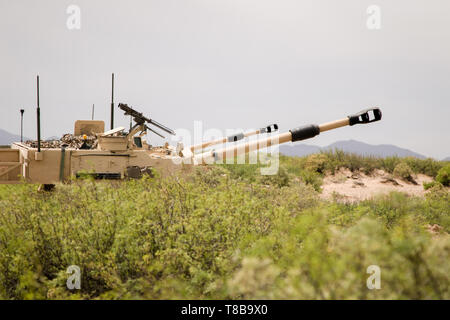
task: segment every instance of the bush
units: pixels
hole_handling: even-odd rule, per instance
[[[199,168],[190,174],[165,178],[160,175],[117,183],[76,180],[67,185],[58,185],[52,193],[38,193],[35,185],[0,185],[0,299],[11,299],[270,299],[356,299],[449,299],[450,210],[450,199],[448,189],[439,184],[428,192],[425,198],[409,197],[401,193],[393,193],[358,203],[349,204],[320,200],[316,191],[321,174],[304,169],[305,158],[281,158],[279,175],[260,177],[257,165],[213,166]],[[367,290],[367,267],[374,263],[382,268],[382,290]],[[70,291],[66,288],[67,268],[70,264],[81,267],[81,290]],[[442,231],[432,235],[427,230],[427,225],[439,225]],[[331,159],[332,164],[345,163],[347,156],[339,155]]]
[[[404,162],[402,162],[397,165],[396,166],[393,172],[394,176],[401,179],[405,181],[412,181],[413,179],[412,175],[414,173],[413,172],[409,166]]]
[[[277,173],[273,175],[260,175],[259,180],[260,183],[265,184],[274,185],[278,187],[280,187],[289,186],[291,179],[291,177],[286,168],[282,166],[281,165],[278,169]]]
[[[438,172],[436,176],[436,181],[440,183],[445,186],[449,186],[450,184],[450,164],[447,164],[447,165],[441,168]]]
[[[397,157],[387,157],[382,159],[381,158],[381,163],[380,168],[384,169],[387,172],[393,174],[395,168],[401,161],[401,159]]]
[[[326,167],[327,157],[325,154],[312,154],[306,158],[305,167],[306,170],[314,172],[323,173]]]
[[[299,175],[304,183],[311,185],[314,189],[316,191],[320,192],[321,190],[322,182],[323,184],[322,176],[316,172],[312,172],[307,170],[303,170]]]
[[[337,226],[330,222],[330,215],[336,207],[326,207],[307,209],[303,214],[292,219],[289,224],[278,224],[265,238],[255,239],[249,247],[246,243],[241,254],[242,262],[227,283],[229,292],[231,298],[258,299],[401,299],[409,298],[422,299],[446,299],[450,297],[448,289],[449,283],[447,275],[450,269],[446,261],[450,256],[450,242],[448,237],[431,238],[424,228],[418,227],[415,220],[410,218],[407,214],[392,224],[390,229],[386,229],[383,222],[356,206],[346,206],[349,212],[358,212],[345,227]],[[368,290],[366,286],[367,275],[366,270],[369,265],[378,265],[382,271],[382,290]]]
[[[428,183],[424,182],[423,184],[424,190],[430,190],[428,189],[433,188],[437,186],[441,186],[442,185],[438,182],[436,181],[432,181]]]
[[[335,150],[323,151],[319,154],[309,156],[300,158],[295,158],[296,162],[303,165],[304,168],[308,168],[305,163],[309,162],[308,165],[312,171],[325,172],[325,171],[333,173],[340,168],[347,168],[352,171],[362,171],[367,174],[372,173],[374,169],[381,169],[389,173],[393,173],[396,166],[402,162],[406,163],[414,173],[421,173],[435,178],[439,170],[443,167],[445,162],[433,160],[434,159],[420,159],[413,157],[398,158],[397,156],[382,158],[371,156],[364,156],[348,153],[338,149]],[[282,158],[282,161],[291,161],[284,159]]]
[[[410,167],[414,173],[422,173],[429,176],[433,177],[437,177],[436,176],[438,172],[442,167],[443,166],[443,162],[434,160],[430,158],[424,159],[420,159],[413,157],[407,157],[402,161],[405,161]]]

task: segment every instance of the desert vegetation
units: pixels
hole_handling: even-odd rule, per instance
[[[272,176],[261,176],[258,165],[220,165],[196,168],[192,173],[162,178],[156,171],[153,177],[121,182],[95,182],[89,179],[79,179],[64,185],[58,185],[53,192],[37,192],[37,186],[26,184],[0,186],[0,298],[7,299],[450,299],[450,237],[450,199],[448,185],[449,164],[432,160],[363,157],[337,151],[300,158],[281,157],[279,174]],[[422,173],[435,179],[424,197],[412,197],[398,191],[355,203],[320,199],[322,179],[342,168],[369,174],[378,168],[403,179]],[[81,268],[81,290],[70,290],[66,288],[67,268],[75,264]],[[369,290],[366,285],[369,265],[378,265],[381,270],[381,290]]]

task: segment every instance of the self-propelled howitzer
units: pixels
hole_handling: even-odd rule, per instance
[[[152,125],[170,134],[175,134],[173,130],[148,117],[125,104],[119,104],[119,108],[134,119],[135,124],[127,134],[122,126],[104,133],[104,122],[96,120],[79,120],[75,123],[74,138],[74,143],[67,140],[54,141],[50,144],[16,142],[7,148],[0,148],[0,183],[18,183],[22,181],[47,185],[52,185],[58,182],[63,182],[82,174],[88,174],[97,179],[113,179],[138,178],[155,168],[164,173],[171,172],[196,165],[212,164],[217,161],[226,161],[228,158],[284,143],[310,139],[323,132],[349,125],[372,123],[381,119],[382,115],[380,108],[371,108],[338,120],[318,125],[308,125],[292,129],[286,132],[268,136],[258,140],[241,143],[236,143],[234,139],[224,138],[200,144],[199,152],[195,154],[196,147],[177,148],[166,144],[160,147],[150,146],[144,138],[147,130],[155,132],[146,125]],[[275,131],[275,126],[269,126],[258,130],[247,132],[242,138],[255,134],[268,133],[270,127]],[[204,148],[218,143],[224,143],[226,147],[216,150],[203,151]]]

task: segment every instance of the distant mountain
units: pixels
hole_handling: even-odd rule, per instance
[[[317,153],[321,151],[321,147],[311,145],[303,144],[295,144],[291,145],[281,145],[279,151],[280,149],[280,154],[281,153],[288,156],[305,156],[310,154]]]
[[[325,147],[321,147],[303,144],[284,145],[280,147],[280,153],[291,156],[304,156],[324,150],[323,151],[338,149],[349,153],[353,153],[361,155],[369,155],[379,157],[395,156],[404,157],[410,156],[422,159],[426,158],[425,156],[410,150],[387,144],[377,145],[373,145],[353,140],[348,140],[344,141],[338,141]]]
[[[8,132],[2,129],[0,129],[0,145],[8,145],[14,142],[20,142],[20,135],[15,135]],[[29,138],[25,137],[24,136],[24,141],[27,140],[29,140]]]
[[[442,161],[450,161],[450,157],[445,157],[447,158],[442,159]]]

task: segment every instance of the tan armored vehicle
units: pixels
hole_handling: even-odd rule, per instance
[[[136,124],[129,133],[124,133],[125,128],[121,127],[104,132],[104,121],[85,120],[76,122],[74,132],[76,136],[85,135],[85,140],[80,147],[66,147],[63,142],[60,147],[44,148],[31,146],[25,143],[13,143],[10,148],[0,149],[0,183],[16,183],[23,181],[47,185],[65,181],[81,173],[91,174],[98,179],[109,179],[138,178],[152,168],[157,168],[163,171],[173,171],[178,170],[187,165],[210,164],[253,151],[279,144],[298,141],[311,138],[322,132],[348,125],[372,122],[381,119],[381,111],[377,108],[366,110],[355,115],[339,120],[319,125],[309,125],[293,129],[287,132],[267,137],[263,139],[234,145],[217,150],[202,152],[204,148],[219,144],[236,141],[255,134],[273,131],[276,125],[218,140],[206,142],[196,146],[183,148],[166,145],[162,147],[150,147],[144,138],[147,130],[152,130],[140,121],[145,118],[127,105],[118,105],[134,117]],[[87,136],[96,135],[95,146],[89,145]],[[159,128],[172,134],[170,129],[160,125]],[[372,120],[368,117],[372,112]]]
[[[79,120],[75,122],[74,133],[72,139],[62,139],[47,146],[40,138],[40,111],[38,98],[37,118],[38,130],[38,138],[36,142],[15,142],[9,148],[0,148],[0,183],[18,183],[22,181],[41,184],[48,187],[58,182],[63,182],[82,174],[89,174],[98,179],[140,178],[144,173],[149,173],[152,168],[157,168],[163,173],[179,170],[187,166],[211,164],[261,149],[288,142],[293,142],[311,138],[322,132],[349,125],[368,123],[380,120],[382,115],[379,108],[368,109],[342,119],[319,125],[309,125],[296,128],[280,134],[272,135],[279,127],[275,124],[256,130],[231,136],[226,138],[204,142],[198,145],[183,147],[180,143],[176,148],[167,144],[161,147],[152,147],[147,144],[145,137],[148,130],[162,137],[162,135],[147,125],[151,125],[170,134],[175,134],[173,130],[147,117],[125,104],[118,104],[119,108],[134,119],[135,124],[127,133],[122,126],[105,132],[104,121],[88,120]],[[269,134],[269,136],[258,140],[237,144],[235,142],[257,134]],[[204,150],[216,144],[232,144],[218,150]]]

